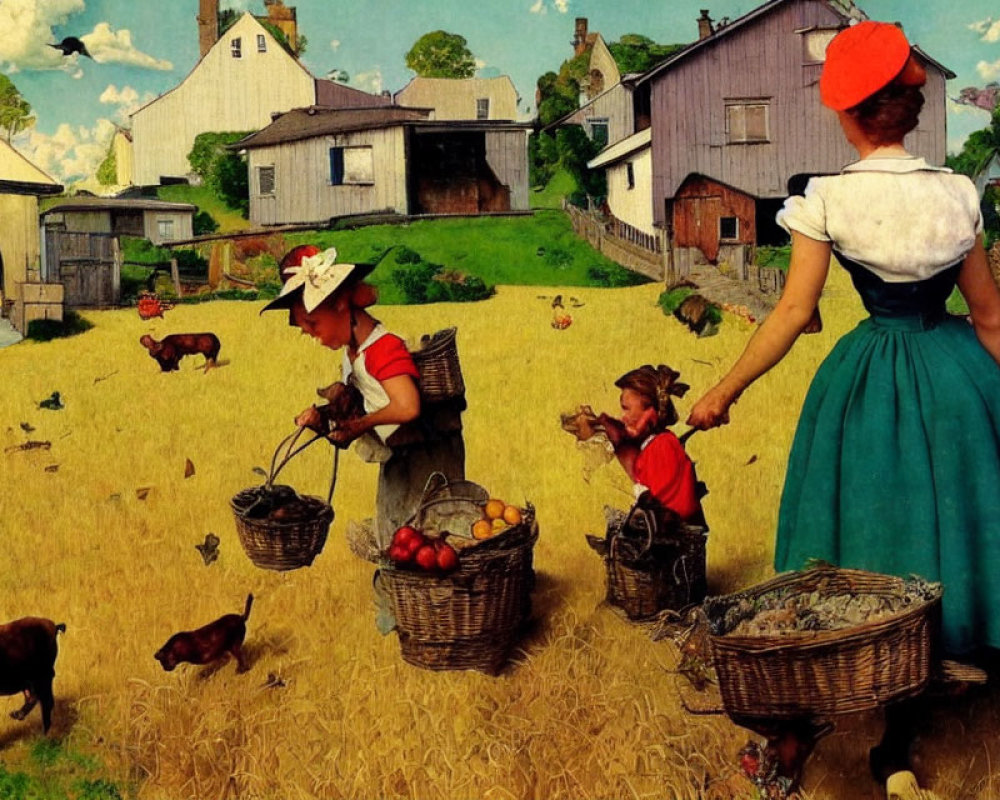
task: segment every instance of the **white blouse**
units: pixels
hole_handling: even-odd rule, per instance
[[[972,248],[983,225],[977,190],[971,180],[948,169],[928,165],[924,159],[912,156],[876,156],[847,165],[839,175],[811,178],[803,195],[789,197],[775,219],[787,231],[797,231],[815,240],[832,242],[835,248],[849,258],[865,266],[887,282],[901,282],[926,279],[963,259]]]

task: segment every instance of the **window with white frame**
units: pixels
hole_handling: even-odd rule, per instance
[[[722,241],[731,241],[738,240],[739,236],[739,221],[738,217],[732,216],[721,216],[719,219],[719,239]]]
[[[260,54],[266,52],[267,48],[266,42],[266,38],[264,34],[257,34],[256,38],[257,42],[257,50]]]
[[[727,100],[725,108],[725,126],[727,143],[746,143],[765,142],[769,141],[769,99],[754,99],[752,100]]]
[[[476,98],[476,120],[485,120],[489,119],[490,107],[490,98]]]
[[[267,166],[259,166],[257,169],[257,186],[259,195],[273,195],[275,192],[275,168],[272,164]]]
[[[157,219],[157,224],[158,236],[161,241],[174,239],[174,219]]]
[[[329,148],[330,170],[330,179],[331,185],[357,184],[374,184],[374,171],[373,150],[372,146],[350,146],[348,147],[333,147]]]
[[[839,31],[836,29],[813,29],[815,30],[806,31],[803,36],[803,57],[804,63],[825,63],[826,49],[829,43]]]
[[[237,59],[242,59],[242,42],[240,37],[235,38],[231,39],[230,44],[232,58]]]

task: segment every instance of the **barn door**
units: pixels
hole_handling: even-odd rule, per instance
[[[699,248],[707,261],[714,264],[718,260],[720,242],[719,237],[719,221],[722,210],[721,198],[717,196],[699,196],[695,197],[683,197],[675,199],[675,228],[677,232],[677,244],[682,246]]]

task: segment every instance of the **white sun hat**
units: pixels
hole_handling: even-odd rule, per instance
[[[302,257],[299,266],[286,267],[282,273],[287,276],[279,296],[265,306],[260,313],[265,311],[290,307],[300,298],[307,313],[311,312],[345,283],[363,280],[374,268],[376,264],[360,264],[337,263],[337,248],[330,248],[316,254]]]

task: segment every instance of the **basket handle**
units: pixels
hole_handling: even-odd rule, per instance
[[[320,433],[315,434],[313,438],[297,448],[295,446],[305,429],[304,427],[298,427],[295,431],[284,438],[277,446],[272,457],[269,474],[265,485],[269,490],[272,486],[274,481],[282,470],[293,457],[321,438],[325,438],[324,434]],[[284,454],[279,463],[279,455],[284,447]]]

